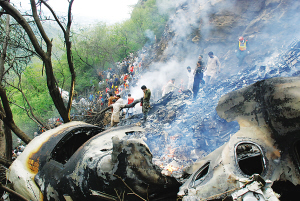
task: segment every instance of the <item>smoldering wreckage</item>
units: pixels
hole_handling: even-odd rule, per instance
[[[165,174],[162,168],[152,162],[153,156],[144,140],[144,133],[147,128],[131,125],[121,126],[104,131],[99,127],[82,122],[74,121],[50,130],[35,138],[29,143],[24,151],[13,163],[7,171],[7,178],[11,183],[14,190],[30,200],[183,200],[187,201],[202,200],[281,200],[280,196],[287,196],[284,200],[289,200],[288,195],[293,196],[299,190],[300,178],[299,166],[300,162],[300,137],[299,133],[300,123],[300,77],[279,77],[260,81],[235,91],[228,93],[220,98],[216,109],[219,116],[229,122],[238,121],[239,129],[236,133],[232,133],[228,141],[214,151],[184,169],[182,174],[176,177],[171,174]]]

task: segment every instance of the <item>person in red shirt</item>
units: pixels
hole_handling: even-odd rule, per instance
[[[133,76],[134,74],[134,65],[131,65],[130,70],[131,75]]]
[[[124,76],[124,82],[127,80],[128,76],[126,73]]]
[[[127,118],[132,116],[133,114],[133,107],[129,108],[128,107],[126,114],[125,118],[126,117]],[[128,94],[128,103],[126,104],[130,104],[133,103],[134,99],[135,98],[131,97],[131,94]]]

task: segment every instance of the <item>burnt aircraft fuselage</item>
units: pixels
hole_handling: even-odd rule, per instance
[[[162,194],[171,187],[173,192],[172,195],[176,197],[176,191],[178,191],[179,184],[175,179],[161,175],[159,168],[152,164],[152,156],[146,144],[141,139],[122,139],[129,133],[139,132],[144,130],[142,128],[129,126],[113,129],[100,133],[101,129],[97,127],[81,122],[70,122],[45,133],[33,140],[11,166],[6,177],[13,183],[15,190],[31,200],[65,200],[66,195],[73,200],[116,200],[118,196],[125,196],[125,200],[137,200],[141,199],[137,195],[144,197],[148,196],[154,199],[157,195]],[[168,194],[158,196],[161,197],[168,197]]]

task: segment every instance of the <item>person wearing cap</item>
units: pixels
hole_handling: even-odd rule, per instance
[[[144,94],[144,95],[142,99],[142,108],[143,116],[141,120],[144,122],[146,121],[148,114],[148,113],[150,109],[150,103],[151,93],[150,89],[148,89],[144,84],[141,88]]]
[[[245,57],[247,57],[245,56],[251,52],[248,51],[249,47],[247,39],[246,41],[242,36],[240,37],[239,38],[238,45],[236,51],[235,49],[236,55],[239,61],[238,66],[241,66],[243,63]]]
[[[217,56],[214,55],[213,52],[209,52],[208,54],[208,58],[207,65],[205,73],[206,78],[205,82],[207,85],[210,81],[215,79],[218,73],[220,73],[221,64]]]

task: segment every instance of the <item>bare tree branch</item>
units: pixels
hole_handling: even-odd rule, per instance
[[[18,200],[26,201],[30,201],[23,196],[7,187],[3,186],[5,185],[0,184],[0,189],[4,190],[5,191],[10,193],[18,198]]]
[[[10,17],[8,14],[6,17],[6,22],[5,35],[6,33],[3,44],[3,48],[0,56],[0,83],[3,79],[5,69],[4,66],[7,50],[9,37],[10,29],[9,25]]]
[[[21,87],[17,87],[10,84],[6,82],[8,85],[16,89],[22,94],[23,98],[27,104],[29,108],[29,110],[24,107],[25,108],[18,106],[21,108],[25,110],[27,114],[28,117],[33,120],[42,127],[46,128],[47,130],[51,129],[48,125],[44,123],[36,117],[31,106],[31,105],[28,100],[22,89],[21,82],[20,80],[19,82],[19,86]],[[21,76],[19,75],[19,79],[22,79],[20,78]],[[19,106],[16,104],[15,104],[15,105]],[[30,112],[31,116],[29,114]]]
[[[49,5],[50,4],[48,4],[43,0],[40,1],[49,9],[53,16],[56,22],[57,22],[64,34],[67,34],[65,32],[67,31],[65,30],[57,16],[53,10]]]
[[[12,162],[4,158],[0,157],[0,164],[1,164],[7,168],[12,164]]]
[[[0,113],[0,117],[3,122],[15,133],[18,137],[26,143],[29,143],[31,140],[23,131],[18,128],[13,119],[12,111],[11,110],[9,105],[9,101],[8,101],[6,93],[2,86],[0,84],[0,95],[4,111],[5,111],[5,113],[4,115],[1,111]]]
[[[48,52],[47,56],[50,57],[51,55],[52,44],[50,39],[48,37],[45,31],[44,30],[44,29],[38,16],[36,7],[35,0],[30,0],[32,12],[35,23],[36,24],[38,28],[40,33],[41,33],[42,37],[46,43],[47,45],[47,54]]]

